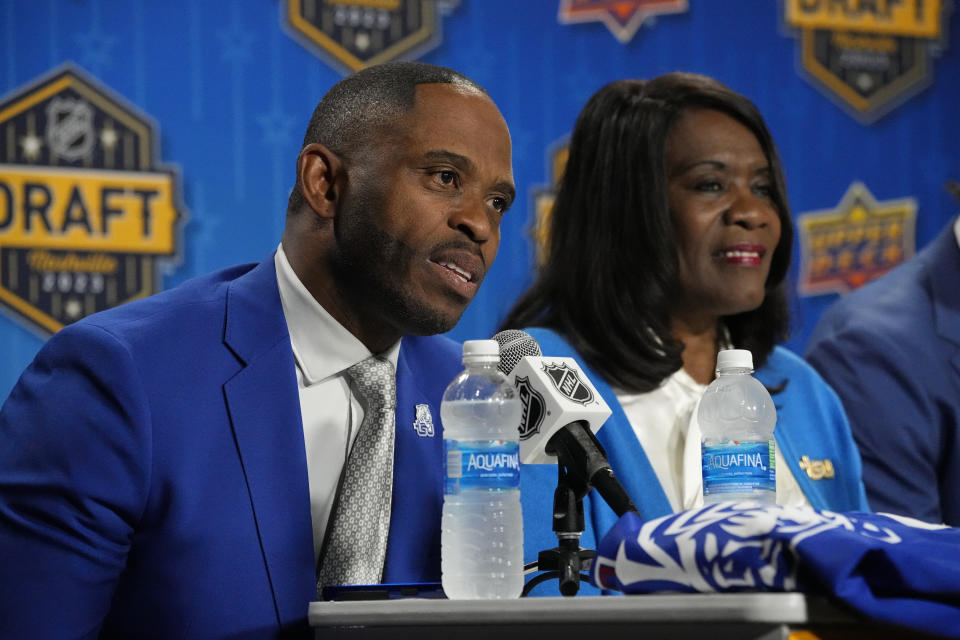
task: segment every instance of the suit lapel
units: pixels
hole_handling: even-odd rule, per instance
[[[315,597],[315,587],[311,517],[306,459],[293,356],[277,287],[273,259],[268,259],[231,284],[227,297],[227,313],[224,342],[246,366],[224,384],[224,393],[239,455],[242,463],[279,622],[283,626],[305,619],[307,603]]]
[[[414,339],[404,338],[397,367],[397,404],[395,429],[394,482],[385,581],[436,580],[439,575],[440,518],[443,495],[443,448],[439,408],[431,403],[411,368],[410,347]]]

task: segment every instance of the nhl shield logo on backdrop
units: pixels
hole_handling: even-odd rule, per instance
[[[558,364],[544,363],[543,369],[561,394],[574,402],[585,405],[593,401],[594,397],[592,390],[581,381],[578,371],[562,363]]]
[[[915,254],[915,237],[916,201],[910,197],[878,203],[864,184],[855,181],[849,188],[836,208],[804,213],[798,216],[797,226],[801,245],[801,273],[798,285],[800,296],[810,296],[831,293],[844,294],[883,275]]]
[[[822,88],[860,121],[866,124],[873,122],[928,85],[932,77],[932,58],[946,43],[946,26],[950,5],[949,0],[784,0],[784,24],[797,34],[801,42],[799,55],[804,71]]]
[[[150,119],[72,65],[68,65],[0,100],[0,301],[13,315],[49,333],[93,313],[158,291],[157,260],[176,257],[178,249],[178,227],[185,214],[179,201],[176,170],[158,165],[155,158],[158,136]]]
[[[68,161],[77,161],[89,155],[95,143],[94,130],[94,114],[92,106],[84,100],[55,97],[47,104],[47,115],[46,138],[52,153]]]
[[[558,16],[559,21],[563,23],[572,23],[601,21],[622,44],[629,42],[643,23],[649,19],[658,15],[682,13],[688,10],[688,0],[561,0]]]
[[[515,382],[522,409],[519,431],[521,440],[527,439],[538,433],[542,424],[545,412],[545,405],[543,397],[530,383],[528,377],[517,376]]]
[[[411,58],[435,47],[442,39],[442,16],[454,9],[460,0],[286,0],[283,23],[294,37],[334,64],[351,72],[380,63],[400,58]]]

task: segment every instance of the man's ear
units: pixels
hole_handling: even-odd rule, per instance
[[[310,143],[302,149],[297,161],[297,182],[305,201],[316,214],[323,218],[334,218],[345,181],[345,169],[343,161],[334,153],[322,144]]]

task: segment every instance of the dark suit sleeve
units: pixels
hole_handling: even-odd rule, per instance
[[[919,354],[904,337],[894,338],[869,329],[831,326],[826,316],[809,346],[805,357],[838,393],[849,418],[854,436],[862,457],[864,483],[871,508],[875,511],[909,515],[930,522],[943,522],[939,494],[938,462],[941,452],[936,401],[930,394],[926,378],[918,377],[917,360]]]
[[[109,607],[146,494],[150,454],[149,421],[137,373],[127,349],[104,330],[87,324],[65,328],[46,344],[15,386],[0,413],[0,637],[60,638],[95,637]]]

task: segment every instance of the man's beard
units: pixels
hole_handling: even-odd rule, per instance
[[[400,240],[381,229],[372,221],[370,212],[380,210],[382,201],[368,192],[345,203],[335,222],[337,249],[332,261],[332,270],[344,299],[351,301],[354,309],[366,314],[374,314],[398,329],[402,334],[431,335],[448,331],[455,326],[460,314],[452,318],[441,310],[414,296],[411,292],[411,283],[403,279],[409,278],[410,268],[417,260],[426,260]]]

